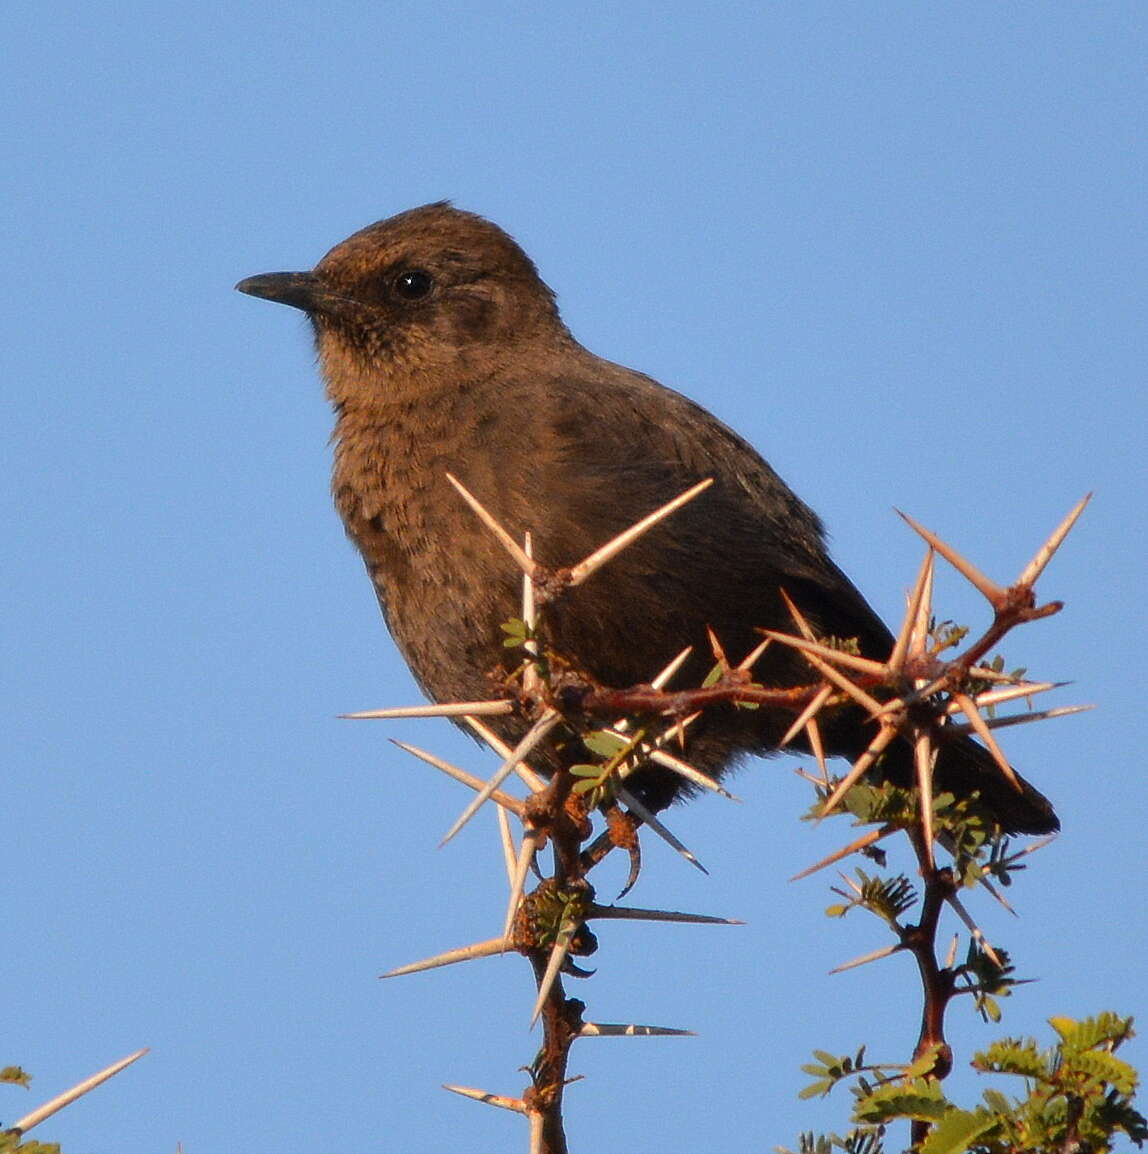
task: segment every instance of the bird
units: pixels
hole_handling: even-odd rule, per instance
[[[530,532],[536,561],[553,569],[574,565],[621,531],[699,482],[712,478],[710,487],[543,610],[547,644],[598,686],[625,687],[646,683],[688,644],[694,649],[674,684],[699,685],[713,664],[710,633],[735,660],[761,643],[761,630],[793,631],[789,597],[818,636],[854,640],[861,655],[884,660],[894,644],[890,631],[830,556],[822,522],[748,442],[700,405],[636,370],[603,359],[580,345],[561,319],[554,293],[518,242],[494,223],[442,200],[370,224],[331,249],[311,271],[261,274],[239,282],[238,291],[300,309],[311,319],[321,374],[334,412],[332,494],[348,535],[361,555],[392,637],[424,693],[435,702],[504,698],[505,679],[521,659],[504,645],[503,624],[521,616],[521,573],[448,482],[453,475],[517,541]],[[940,743],[934,774],[935,787],[976,801],[1006,833],[1044,834],[1060,828],[1050,801],[1022,777],[1009,783],[985,747],[966,737]],[[776,753],[794,716],[776,708],[740,709],[728,704],[708,711],[689,732],[690,764],[716,779],[751,755]],[[877,732],[859,708],[843,708],[821,723],[825,752],[855,760]],[[669,769],[646,763],[627,779],[627,788],[655,812],[690,793],[689,785]],[[772,644],[754,667],[754,681],[771,687],[809,684],[809,667],[794,650]],[[872,772],[906,787],[915,781],[909,742],[897,739]],[[530,754],[547,771],[585,757],[556,742]],[[517,741],[530,723],[513,715],[496,723],[504,738]],[[788,747],[808,753],[803,736]]]

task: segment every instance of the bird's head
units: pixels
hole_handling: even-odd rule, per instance
[[[566,337],[551,290],[541,280],[533,263],[510,236],[482,217],[458,210],[444,202],[413,209],[366,227],[334,247],[310,272],[264,274],[244,279],[236,287],[239,291],[299,308],[312,319],[322,365],[333,400],[338,406],[375,392],[394,398],[446,375],[462,381],[492,373],[509,358]]]

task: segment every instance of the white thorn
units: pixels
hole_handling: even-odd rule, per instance
[[[514,771],[516,764],[547,735],[562,720],[556,710],[548,709],[539,719],[518,744],[509,756],[466,808],[439,844],[444,845],[454,837],[493,793],[507,776]]]
[[[16,1121],[9,1127],[10,1131],[23,1134],[111,1078],[149,1052],[149,1048],[145,1047],[112,1064],[45,1103]]]
[[[572,568],[569,573],[569,583],[574,586],[580,584],[640,536],[712,485],[713,479],[707,478],[681,494],[633,525],[591,554]]]

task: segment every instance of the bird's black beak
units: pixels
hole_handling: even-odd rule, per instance
[[[367,323],[371,317],[370,307],[334,291],[314,272],[282,272],[257,275],[240,281],[235,287],[240,292],[300,309],[312,317],[320,317],[356,324]]]
[[[313,273],[280,272],[257,275],[241,280],[234,288],[242,293],[288,305],[309,312],[315,311],[320,307],[325,291]]]

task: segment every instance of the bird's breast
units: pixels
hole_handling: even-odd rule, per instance
[[[362,556],[392,635],[425,691],[436,699],[489,696],[501,652],[498,624],[520,614],[517,591],[521,583],[513,563],[449,483],[447,473],[459,473],[482,489],[463,428],[433,428],[433,417],[426,417],[416,426],[398,414],[387,424],[359,422],[337,428],[332,493],[347,532]]]

